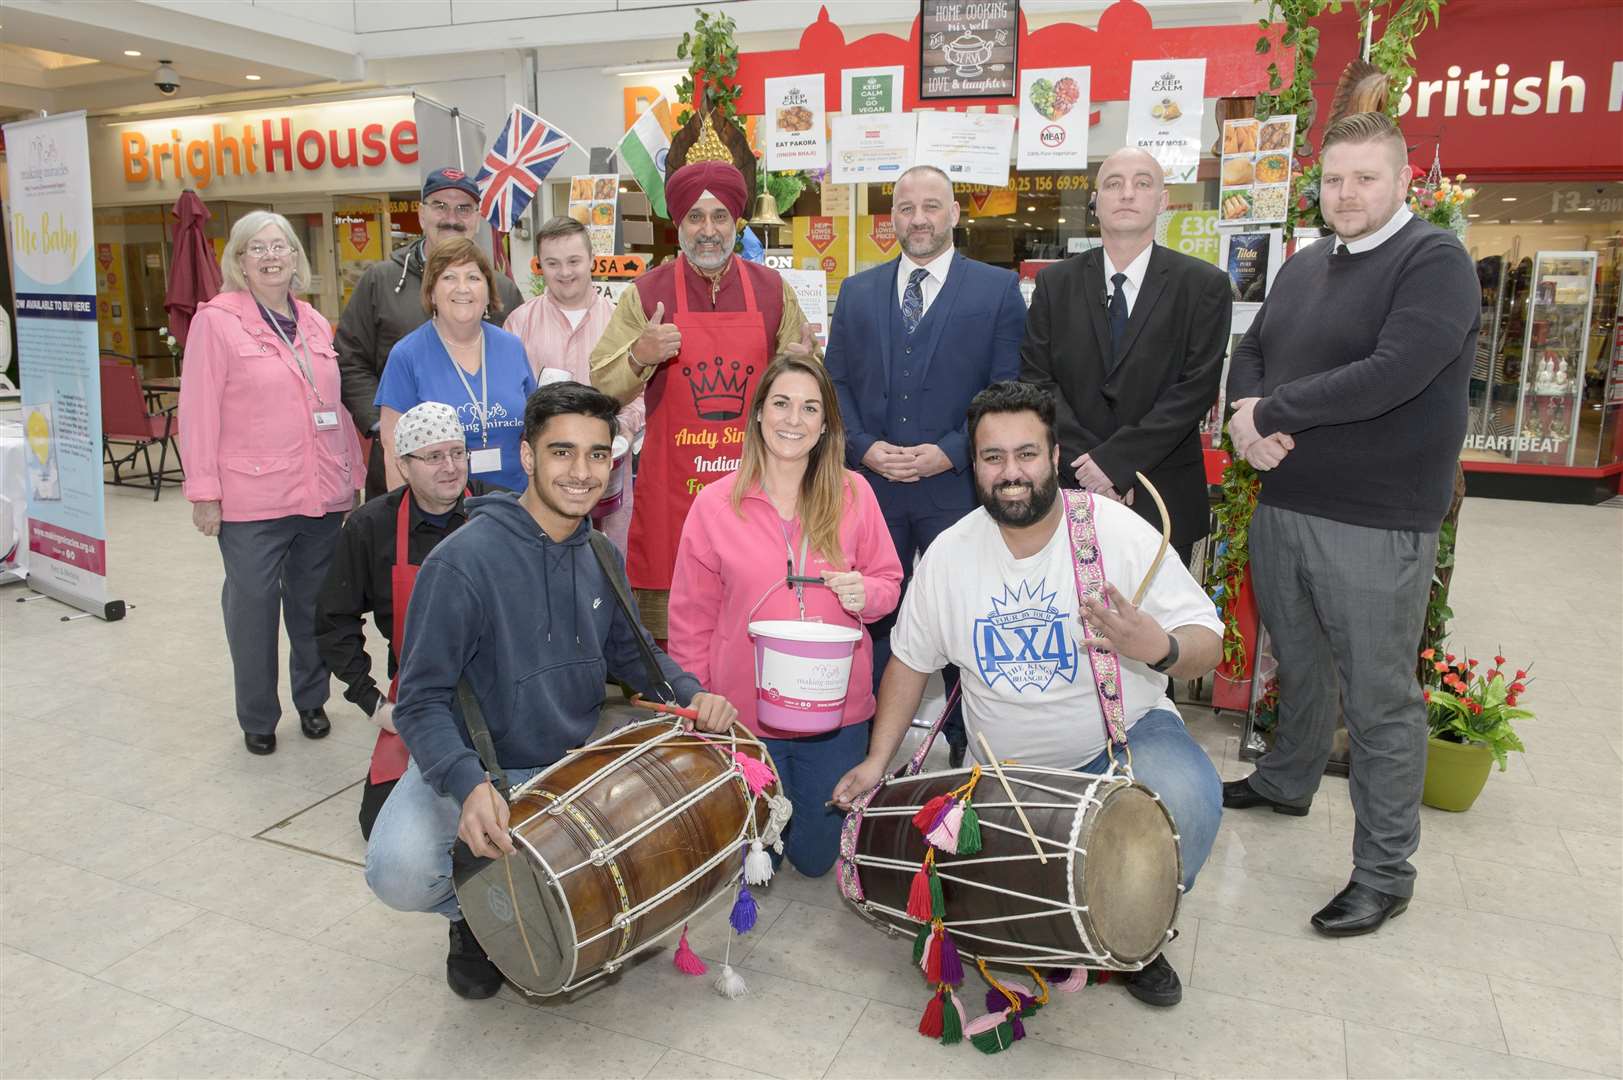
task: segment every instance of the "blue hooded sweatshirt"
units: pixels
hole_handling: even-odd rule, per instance
[[[628,624],[590,546],[588,520],[560,544],[546,534],[514,494],[502,492],[468,500],[469,521],[434,549],[421,567],[408,609],[395,724],[429,786],[461,804],[485,776],[456,699],[458,680],[468,681],[491,733],[499,763],[505,769],[544,767],[591,737],[610,676],[657,698],[633,634],[648,635],[643,626]],[[681,705],[702,689],[696,679],[655,647],[654,654]]]

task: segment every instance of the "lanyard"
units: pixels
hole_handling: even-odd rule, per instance
[[[790,539],[790,524],[779,517],[787,553],[787,562],[786,585],[794,590],[799,608],[801,621],[805,621],[804,590],[805,585],[804,574],[807,563],[809,537],[803,532],[800,548],[798,566],[801,573],[797,574],[795,552]]]
[[[480,352],[480,395],[475,398],[471,382],[462,368],[451,355],[449,346],[435,323],[435,332],[439,337],[444,348],[469,397],[470,403],[476,406],[480,423],[481,446],[488,446],[488,367],[486,363],[485,336],[481,325],[479,342]]]
[[[274,317],[267,319],[279,340],[289,348],[304,378],[316,399],[318,405],[325,410],[326,404],[314,379],[307,347],[296,322],[293,339],[289,340]]]

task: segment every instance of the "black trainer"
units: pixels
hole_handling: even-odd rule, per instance
[[[489,998],[499,991],[503,983],[503,977],[463,919],[450,921],[447,981],[451,989],[462,998],[475,1000]]]
[[[1120,976],[1130,994],[1145,1004],[1157,1007],[1171,1007],[1181,1002],[1182,991],[1180,978],[1162,953],[1140,971],[1124,973]]]

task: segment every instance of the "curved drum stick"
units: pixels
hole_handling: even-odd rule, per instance
[[[1161,521],[1162,537],[1159,547],[1150,567],[1139,584],[1132,598],[1133,607],[1138,607],[1155,576],[1170,544],[1171,526],[1169,514],[1162,498],[1156,488],[1142,472],[1138,472],[1134,475],[1151,496],[1158,510]]]

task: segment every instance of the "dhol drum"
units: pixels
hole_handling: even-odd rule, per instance
[[[980,778],[973,801],[980,827],[980,851],[960,856],[934,849],[933,864],[945,904],[944,928],[951,933],[961,954],[992,964],[1138,970],[1168,942],[1181,898],[1182,866],[1173,821],[1156,795],[1124,773],[1095,774],[1006,764],[1001,769],[1032,830],[1029,835],[1008,795],[989,770]],[[847,821],[839,874],[842,890],[863,915],[888,930],[914,935],[922,921],[907,914],[911,884],[931,849],[913,819],[930,800],[965,786],[970,769],[889,778]],[[1033,845],[1033,833],[1047,860],[1040,862]]]
[[[729,736],[709,736],[685,730],[679,720],[661,717],[620,728],[571,754],[511,792],[509,834],[518,852],[497,860],[477,859],[454,870],[454,886],[465,918],[489,956],[505,976],[529,995],[545,996],[567,991],[617,969],[632,955],[655,944],[728,891],[742,873],[745,850],[756,840],[774,844],[790,813],[765,746],[739,726]]]

